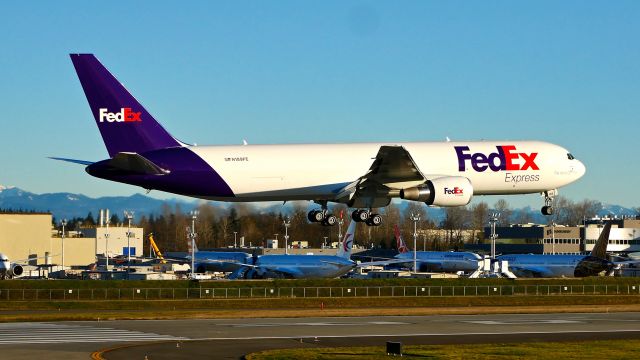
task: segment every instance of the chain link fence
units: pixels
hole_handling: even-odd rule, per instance
[[[640,295],[640,285],[495,285],[491,286],[378,286],[356,287],[280,287],[186,288],[117,288],[81,289],[0,289],[0,300],[13,301],[86,300],[173,300],[206,299],[273,298],[329,298],[352,297],[435,297],[458,296],[551,296],[574,295]]]

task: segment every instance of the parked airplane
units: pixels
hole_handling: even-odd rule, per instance
[[[498,261],[507,260],[510,271],[519,277],[580,277],[595,276],[604,271],[610,272],[614,267],[615,264],[606,259],[606,251],[610,233],[611,223],[607,222],[602,231],[590,255],[553,255],[549,254],[545,255],[533,254],[515,254],[498,256]]]
[[[553,213],[552,203],[558,189],[579,179],[585,172],[585,166],[563,147],[540,141],[489,141],[389,143],[201,146],[187,145],[171,136],[103,65],[91,54],[70,54],[72,61],[109,154],[110,158],[97,162],[60,158],[55,159],[86,165],[86,172],[95,177],[138,186],[148,190],[158,190],[205,199],[236,202],[310,200],[319,204],[322,209],[309,212],[308,220],[334,226],[338,219],[328,211],[328,202],[345,204],[356,209],[352,214],[353,220],[376,226],[382,224],[382,217],[372,212],[373,208],[387,206],[393,198],[422,202],[432,206],[462,206],[468,204],[473,195],[498,195],[542,193],[545,199],[544,215]]]
[[[230,277],[233,278],[243,276],[249,278],[326,278],[332,278],[339,277],[346,274],[353,269],[357,267],[375,266],[377,265],[381,266],[396,262],[392,260],[362,263],[358,263],[350,259],[353,245],[356,225],[357,221],[351,221],[347,231],[344,236],[335,255],[293,255],[289,254],[281,255],[264,255],[256,257],[254,264],[245,265],[248,271],[242,273],[240,271]]]
[[[477,254],[470,252],[460,252],[422,251],[415,251],[417,267],[417,271],[424,272],[457,272],[459,271],[470,272],[478,270],[482,258]],[[413,267],[414,252],[410,251],[401,235],[397,225],[394,225],[394,229],[398,252],[400,253],[394,258],[406,260],[402,265],[405,266]]]
[[[0,280],[11,279],[11,278],[18,277],[22,275],[24,271],[23,266],[17,263],[11,263],[6,255],[0,252]]]
[[[228,252],[220,251],[200,251],[194,241],[194,249],[195,259],[194,264],[195,272],[199,273],[203,273],[207,271],[216,272],[233,272],[244,266],[242,265],[252,263],[252,255],[248,253],[239,251]],[[185,257],[181,258],[172,257],[172,259],[176,259],[191,263],[191,242],[189,239],[188,244],[188,253]]]

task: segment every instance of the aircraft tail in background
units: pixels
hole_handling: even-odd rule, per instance
[[[601,259],[607,259],[606,252],[610,234],[611,222],[607,222],[602,229],[599,237],[594,246],[590,255]]]
[[[343,258],[350,259],[352,251],[354,240],[356,225],[356,221],[352,220],[342,240],[338,246],[338,250],[336,255]]]
[[[394,232],[396,240],[397,249],[399,253],[405,253],[409,252],[409,249],[406,244],[400,233],[397,223],[395,226],[394,224]]]
[[[117,153],[124,152],[142,153],[148,151],[172,147],[182,146],[182,144],[172,137],[127,90],[99,61],[93,54],[70,54],[70,56],[94,117],[110,156],[114,157]]]

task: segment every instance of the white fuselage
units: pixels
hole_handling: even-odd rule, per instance
[[[342,188],[366,175],[381,146],[388,145],[401,145],[409,152],[421,173],[428,179],[446,176],[461,176],[469,179],[473,187],[473,195],[521,194],[541,192],[559,188],[580,178],[585,173],[585,166],[578,160],[572,158],[566,149],[550,143],[535,141],[479,141],[473,142],[434,142],[275,145],[213,146],[189,146],[190,150],[206,161],[227,183],[235,195],[235,199],[219,198],[228,201],[303,200],[331,199]],[[496,153],[496,148],[502,146],[513,146],[513,156],[509,161],[516,170],[487,168],[486,158]],[[455,146],[470,148],[465,154],[475,159],[460,160]],[[404,182],[391,185],[399,190],[421,184]],[[534,161],[522,170],[527,161],[525,156]],[[499,165],[500,160],[493,157],[494,165]]]
[[[478,269],[482,260],[480,256],[474,253],[468,252],[450,252],[428,251],[417,251],[416,254],[417,271],[450,272],[456,272],[460,271],[471,272]],[[406,267],[413,267],[414,254],[412,250],[408,252],[399,254],[394,258],[409,260],[403,265]]]

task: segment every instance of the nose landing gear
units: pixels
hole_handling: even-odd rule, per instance
[[[546,216],[549,216],[553,215],[554,211],[553,204],[553,198],[558,194],[557,190],[552,190],[546,191],[543,193],[545,204],[546,205],[541,208],[541,213]]]

